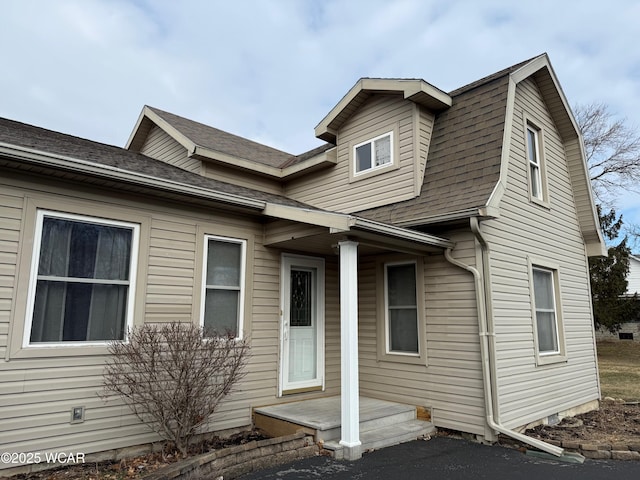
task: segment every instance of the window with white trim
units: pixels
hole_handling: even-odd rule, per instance
[[[201,312],[201,326],[210,334],[232,332],[238,337],[242,336],[246,253],[246,241],[244,240],[213,236],[206,236],[205,239],[202,304]]]
[[[558,317],[556,297],[555,272],[552,270],[534,266],[532,267],[533,279],[534,301],[538,353],[541,355],[560,354],[560,347]]]
[[[543,185],[543,181],[541,157],[540,144],[540,131],[529,124],[526,126],[527,148],[527,155],[529,167],[529,182],[530,192],[532,197],[540,200],[544,200]]]
[[[39,210],[36,217],[36,227],[24,344],[33,346],[63,343],[95,343],[102,344],[112,340],[124,340],[127,329],[132,323],[136,265],[140,225],[97,218]]]
[[[353,152],[355,175],[389,166],[393,164],[393,132],[388,132],[365,142],[355,145]]]
[[[418,300],[416,285],[416,262],[406,262],[404,263],[385,263],[385,311],[386,353],[390,354],[419,355]]]

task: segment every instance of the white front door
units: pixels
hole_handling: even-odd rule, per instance
[[[280,394],[302,389],[322,388],[324,380],[324,260],[320,258],[291,255],[282,255],[282,269],[281,302],[282,307],[281,332],[281,351]]]

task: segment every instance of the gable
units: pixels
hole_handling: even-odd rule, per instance
[[[321,208],[347,213],[357,212],[374,206],[387,205],[415,197],[421,184],[432,131],[434,114],[415,103],[406,101],[402,95],[397,93],[370,94],[341,124],[336,133],[337,164],[334,168],[288,182],[285,191],[285,195]],[[389,163],[374,168],[359,170],[356,163],[356,149],[381,137],[388,137],[391,150]]]
[[[138,151],[142,154],[157,159],[194,173],[201,173],[202,165],[202,160],[189,157],[187,149],[162,129],[154,124],[151,127],[142,145]]]
[[[593,198],[588,169],[583,148],[582,137],[563,92],[552,68],[546,53],[534,59],[511,74],[510,95],[510,100],[507,112],[507,123],[511,124],[516,87],[523,81],[535,82],[545,106],[559,135],[559,142],[564,150],[572,192],[572,196],[578,218],[580,232],[590,256],[606,255],[606,248],[602,236]],[[504,191],[509,153],[509,149],[504,149],[501,180],[492,196],[490,204],[493,208],[498,208]],[[512,144],[507,144],[510,149]]]

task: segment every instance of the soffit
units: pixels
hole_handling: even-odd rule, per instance
[[[449,95],[424,81],[420,79],[394,79],[372,78],[361,78],[315,128],[316,137],[331,143],[335,144],[338,129],[372,94],[389,94],[393,93],[402,94],[405,99],[419,104],[435,112],[451,107],[452,101]]]

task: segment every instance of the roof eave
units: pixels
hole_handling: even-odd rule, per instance
[[[402,94],[405,99],[419,104],[434,111],[440,111],[450,107],[453,99],[446,93],[420,79],[395,79],[361,78],[315,128],[315,136],[327,142],[335,143],[338,129],[357,107],[363,103],[370,94],[377,93],[395,93]]]
[[[75,158],[4,143],[0,143],[0,155],[37,165],[80,173],[111,180],[119,181],[164,191],[168,191],[184,195],[192,196],[254,210],[263,210],[267,202],[242,196],[187,184],[132,171]]]

